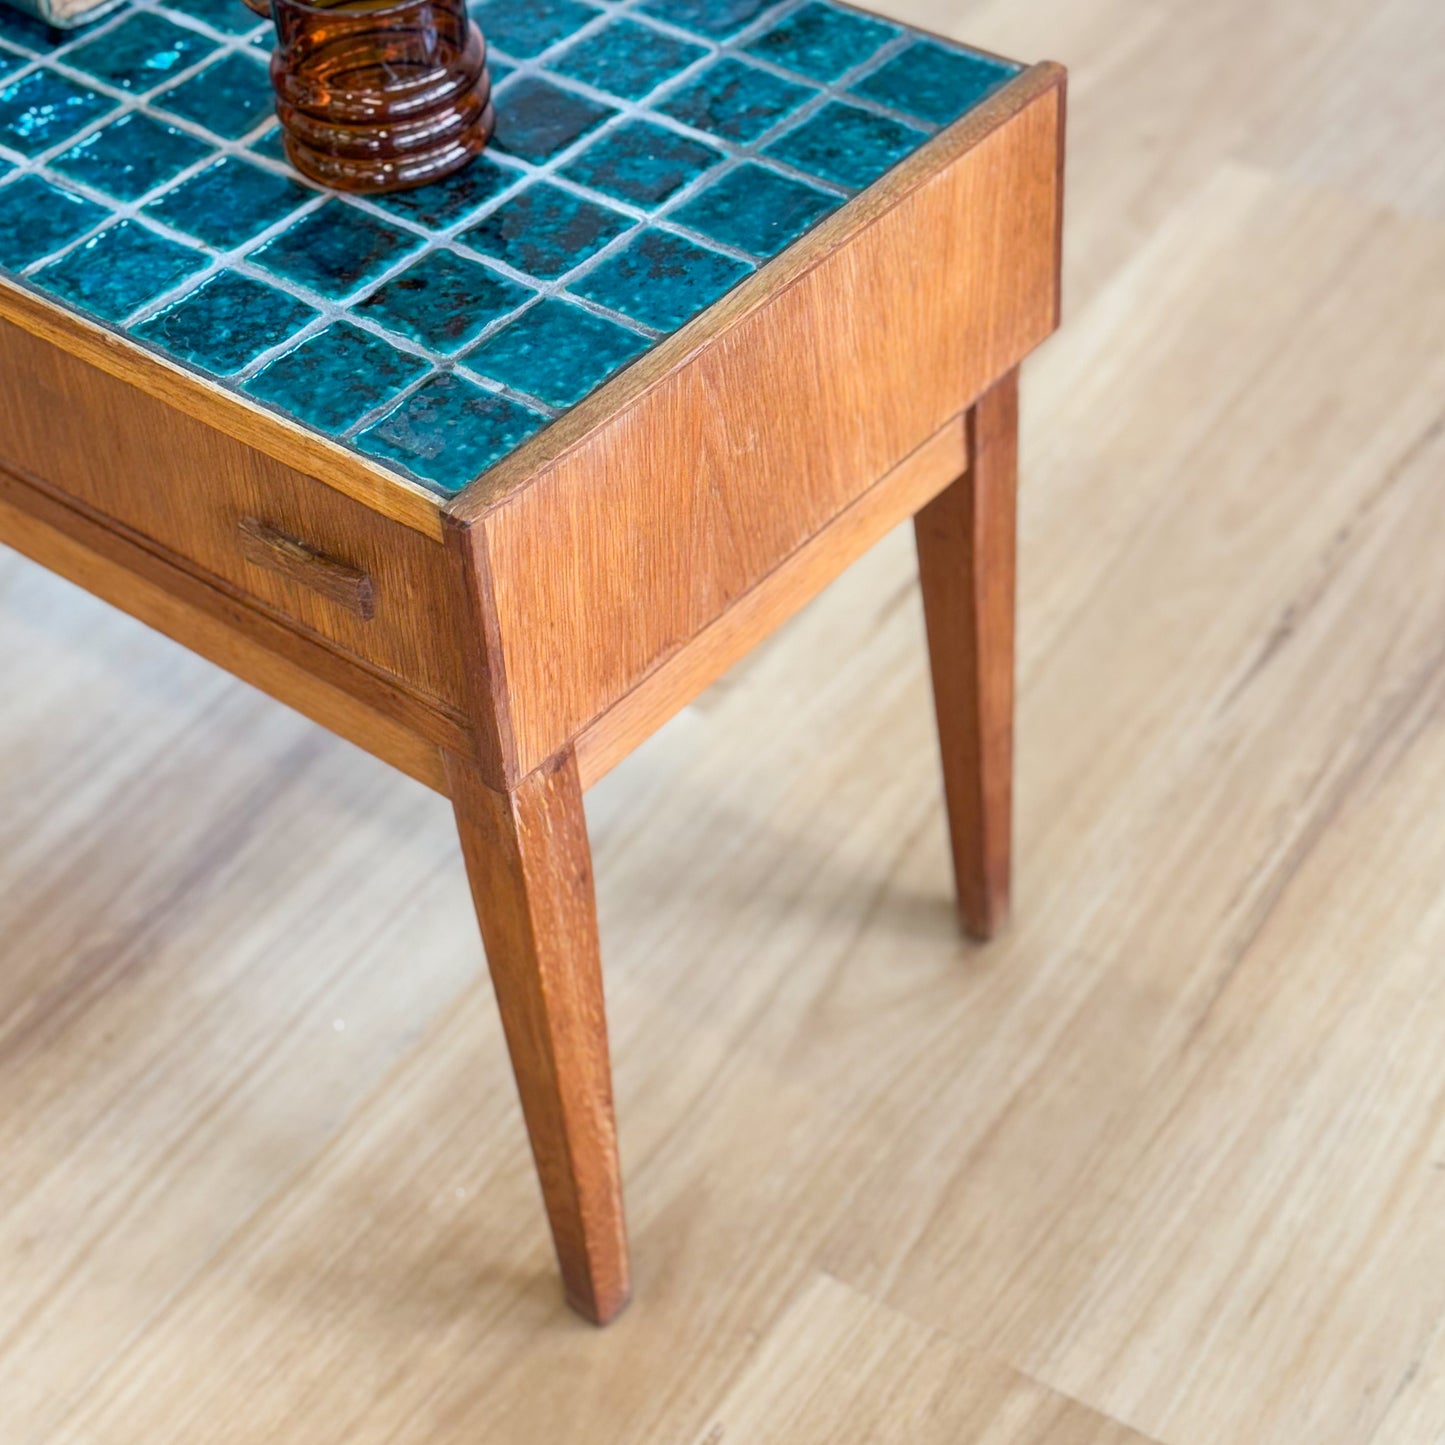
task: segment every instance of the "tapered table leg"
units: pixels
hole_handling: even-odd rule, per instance
[[[629,1276],[590,855],[575,755],[569,752],[521,781],[511,793],[494,792],[462,759],[448,759],[448,774],[465,860],[568,1301],[584,1317],[600,1325],[609,1322],[628,1302]]]
[[[968,471],[915,516],[915,528],[959,909],[964,928],[975,937],[989,938],[1004,921],[1009,907],[1012,809],[1017,438],[1017,372],[1011,373],[982,396],[966,416]]]

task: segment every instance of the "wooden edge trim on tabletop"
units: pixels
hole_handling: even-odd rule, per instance
[[[256,450],[309,475],[387,517],[437,541],[442,540],[441,500],[422,487],[283,417],[262,409],[218,384],[145,349],[126,338],[0,278],[0,317]]]
[[[883,477],[851,505],[733,603],[729,609],[579,733],[574,745],[583,787],[590,787],[887,534],[958,479],[967,468],[964,420],[956,417]]]
[[[453,719],[432,709],[323,646],[300,635],[104,525],[0,468],[0,540],[48,569],[73,582],[435,790],[447,792],[441,750],[470,753],[470,735]]]
[[[515,496],[588,438],[589,433],[633,407],[695,354],[790,287],[910,195],[1047,92],[1063,88],[1067,71],[1055,62],[1042,62],[1026,69],[987,100],[921,147],[880,181],[863,192],[693,320],[443,504],[444,511],[463,521],[475,521]]]

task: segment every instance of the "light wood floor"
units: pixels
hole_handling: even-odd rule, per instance
[[[939,1442],[1209,1445],[1434,1445],[1445,1438],[1445,7],[1436,0],[913,0],[906,17],[1010,53],[1072,65],[1066,329],[1025,369],[1017,921],[1002,941],[977,949],[954,933],[911,538],[900,532],[590,795],[638,1299],[616,1328],[597,1334],[564,1312],[446,803],[8,553],[0,565],[0,1441],[7,1445],[253,1442],[341,1445]]]

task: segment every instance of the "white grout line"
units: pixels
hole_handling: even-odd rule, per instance
[[[271,272],[253,258],[265,245],[325,206],[334,195],[295,175],[289,165],[252,149],[275,126],[270,116],[237,139],[223,139],[199,123],[164,110],[164,95],[232,55],[243,54],[262,71],[265,61],[252,43],[268,26],[264,21],[241,33],[222,31],[159,0],[137,0],[47,52],[4,41],[0,60],[16,49],[17,68],[4,75],[3,88],[47,70],[114,101],[114,107],[29,158],[0,145],[0,160],[13,160],[16,170],[0,179],[0,189],[24,175],[35,175],[106,207],[105,220],[22,269],[27,280],[121,221],[133,220],[206,256],[207,265],[130,314],[117,329],[126,334],[226,271],[266,283],[318,310],[318,316],[222,380],[237,390],[275,360],[342,319],[428,365],[421,375],[334,438],[348,443],[439,375],[450,373],[553,419],[560,410],[487,376],[466,362],[487,340],[545,299],[562,298],[653,343],[668,334],[576,294],[570,289],[633,244],[650,227],[754,267],[766,261],[677,221],[675,212],[742,165],[754,163],[843,201],[855,192],[760,152],[804,124],[832,102],[842,101],[933,135],[941,128],[848,90],[922,36],[904,27],[833,82],[823,83],[745,50],[747,45],[799,10],[809,0],[780,0],[763,8],[748,25],[722,40],[702,36],[641,9],[642,0],[586,0],[597,16],[525,59],[489,44],[489,56],[510,70],[496,86],[502,97],[530,77],[607,107],[613,113],[538,164],[501,151],[498,163],[517,172],[513,182],[445,227],[429,228],[366,197],[346,196],[338,201],[415,237],[422,242],[339,301]],[[445,250],[528,287],[532,294],[489,324],[455,354],[429,348],[349,309],[427,256]],[[551,281],[535,277],[468,245],[463,234],[540,181],[619,215],[631,224],[577,265]],[[144,208],[229,156],[297,181],[315,194],[236,248],[216,248],[143,213]],[[721,158],[651,209],[599,191],[561,172],[594,144],[639,121],[721,152]],[[52,168],[55,160],[127,114],[138,114],[203,141],[211,148],[205,155],[129,203]],[[752,140],[743,144],[697,129],[651,107],[682,93],[723,58],[739,59],[754,69],[815,92]],[[631,101],[549,68],[548,64],[622,18],[703,51],[693,62],[661,78],[644,96]],[[158,15],[215,43],[207,54],[137,93],[112,85],[68,63],[74,51],[141,14]]]

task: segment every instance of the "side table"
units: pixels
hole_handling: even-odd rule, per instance
[[[488,155],[440,186],[371,200],[330,196],[292,177],[280,156],[265,72],[266,32],[240,6],[136,0],[99,25],[64,37],[0,8],[0,539],[451,797],[568,1300],[587,1319],[606,1323],[628,1299],[628,1269],[583,791],[893,527],[915,518],[960,914],[968,931],[986,938],[1008,907],[1018,363],[1058,325],[1065,73],[1052,63],[1025,68],[824,0],[483,0],[473,9],[491,43],[499,129]]]

